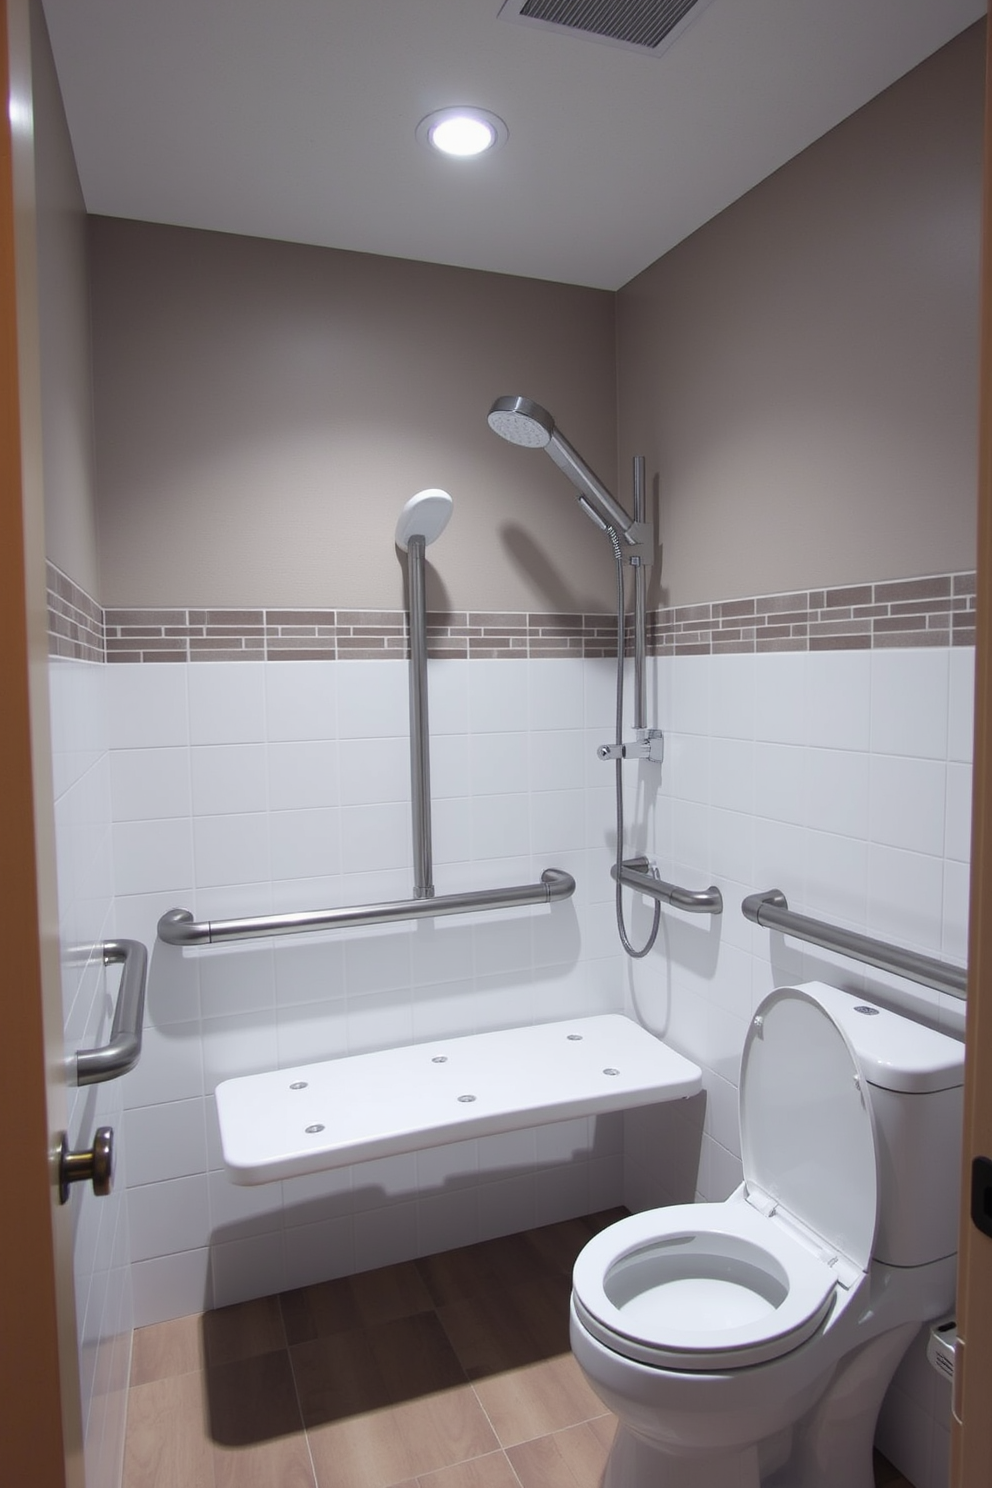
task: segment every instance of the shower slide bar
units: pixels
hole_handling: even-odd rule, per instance
[[[105,1082],[128,1073],[138,1062],[142,1045],[142,1031],[148,957],[146,947],[137,940],[123,939],[103,943],[98,949],[105,965],[123,964],[109,1042],[101,1047],[78,1051],[75,1058],[76,1083],[80,1086]]]
[[[744,916],[763,928],[779,930],[786,934],[959,998],[966,998],[967,968],[962,967],[791,911],[786,898],[779,889],[746,896],[741,905]]]
[[[647,857],[642,856],[623,860],[620,879],[625,886],[638,890],[661,902],[691,913],[721,914],[723,909],[722,893],[717,886],[712,885],[705,890],[693,891],[665,881],[655,876]],[[611,876],[616,880],[617,870],[615,863],[611,867]]]
[[[575,879],[564,870],[549,868],[543,872],[539,883],[380,903],[264,916],[197,922],[189,910],[179,908],[168,911],[158,922],[158,937],[165,943],[180,946],[200,946],[321,930],[329,930],[549,903],[570,898],[575,890]]]

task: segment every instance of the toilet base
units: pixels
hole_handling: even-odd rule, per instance
[[[761,1482],[757,1447],[738,1449],[725,1456],[673,1455],[659,1451],[658,1446],[643,1440],[622,1424],[617,1429],[603,1480],[603,1488],[760,1488]]]

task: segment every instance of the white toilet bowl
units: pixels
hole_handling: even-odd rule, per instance
[[[958,1042],[817,983],[773,993],[759,1008],[746,1039],[741,1076],[741,1131],[745,1182],[725,1203],[677,1206],[630,1216],[598,1234],[575,1261],[571,1314],[572,1349],[590,1384],[621,1422],[608,1467],[607,1488],[837,1488],[871,1488],[871,1441],[884,1390],[919,1324],[953,1304],[957,1218],[955,1194],[963,1054]],[[923,1216],[907,1227],[904,1188],[910,1181]],[[933,1172],[919,1168],[925,1151],[933,1154]],[[920,1119],[937,1128],[920,1141]],[[899,1215],[899,1231],[881,1219]]]

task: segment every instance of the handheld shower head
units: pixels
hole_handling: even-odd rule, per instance
[[[437,539],[447,524],[453,510],[453,501],[448,493],[438,488],[428,488],[416,494],[405,503],[398,518],[395,535],[395,543],[403,552],[408,550],[410,541],[417,537],[423,537],[425,547]]]
[[[501,397],[496,400],[488,415],[488,423],[492,430],[511,443],[525,447],[538,448],[547,447],[555,432],[554,422],[550,414],[540,405],[525,397]]]
[[[519,396],[504,396],[496,399],[488,415],[488,422],[493,431],[511,443],[530,448],[543,448],[576,488],[580,504],[593,521],[602,528],[612,526],[632,546],[641,539],[637,525],[556,427],[551,414],[535,401]]]

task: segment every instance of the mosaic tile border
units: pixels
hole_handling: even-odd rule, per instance
[[[48,621],[48,652],[52,656],[101,662],[106,660],[104,612],[88,594],[49,561],[46,566]]]
[[[49,564],[50,654],[111,662],[156,662],[405,659],[408,654],[408,626],[405,611],[261,608],[138,608],[101,610],[83,590]],[[974,644],[976,575],[967,572],[739,599],[656,610],[648,616],[648,650],[653,656],[965,645]],[[617,629],[612,615],[535,612],[431,612],[428,616],[428,647],[431,657],[462,659],[588,658],[614,655]]]

